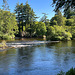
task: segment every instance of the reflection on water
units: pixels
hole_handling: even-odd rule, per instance
[[[67,72],[70,68],[75,67],[75,41],[70,41],[66,42],[54,43],[42,44],[30,47],[20,48],[14,49],[10,49],[6,51],[1,51],[0,54],[0,75],[55,75],[60,71],[62,70],[66,72],[66,70]]]

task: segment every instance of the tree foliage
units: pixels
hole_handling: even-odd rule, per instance
[[[18,28],[16,19],[15,14],[8,12],[10,11],[5,11],[0,9],[0,38],[12,38],[13,37],[14,39],[14,33],[15,35],[18,31]]]
[[[66,72],[66,73],[62,71],[59,71],[61,72],[56,75],[75,75],[75,68],[71,68],[71,69]]]
[[[63,26],[53,25],[55,26],[51,26],[48,28],[47,35],[51,37],[49,38],[52,40],[71,40],[72,36],[70,32],[69,31],[67,32],[65,28]]]
[[[75,16],[75,10],[74,10],[70,8],[66,11],[64,11],[64,16],[68,19],[70,19],[71,16]]]
[[[53,0],[53,5],[55,5],[55,11],[56,11],[61,8],[63,8],[61,7],[65,8],[65,10],[69,10],[67,9],[71,8],[75,9],[75,0]],[[65,7],[66,5],[66,9]]]
[[[47,30],[46,29],[45,23],[41,22],[36,22],[35,25],[36,30],[36,34],[37,36],[41,36],[45,35]]]
[[[7,2],[7,0],[3,0],[3,6],[2,4],[3,10],[9,10],[9,6]]]
[[[62,16],[61,12],[59,10],[53,18],[52,16],[52,19],[50,21],[50,25],[57,25],[61,26],[65,25],[65,22],[66,18]]]
[[[19,30],[19,32],[21,32],[20,30],[22,29],[22,31],[24,31],[23,28],[25,25],[25,30],[29,31],[31,33],[30,31],[32,30],[28,30],[32,27],[30,26],[34,24],[33,23],[35,20],[35,15],[33,10],[28,3],[27,1],[25,5],[24,6],[22,2],[19,6],[19,4],[17,4],[15,9],[16,17],[18,22]],[[20,33],[19,33],[19,34],[20,34]]]
[[[22,36],[32,37],[33,36],[37,36],[37,37],[45,35],[51,39],[49,40],[72,40],[70,39],[75,38],[75,11],[74,13],[75,9],[74,11],[75,5],[74,7],[75,1],[73,0],[53,0],[53,4],[55,5],[55,12],[56,12],[55,16],[50,19],[52,20],[47,19],[47,14],[45,13],[43,13],[44,15],[39,22],[37,21],[36,20],[36,16],[33,10],[28,3],[28,2],[27,0],[26,4],[20,3],[22,4],[17,3],[15,10],[15,15],[12,13],[9,12],[11,11],[6,11],[8,7],[7,8],[8,4],[7,6],[7,0],[3,0],[4,4],[3,8],[5,9],[3,10],[0,9],[0,38],[3,38],[14,37],[15,35],[18,31],[19,29],[19,33],[18,34]],[[61,13],[60,8],[61,8],[64,7],[64,15],[62,15],[62,11]],[[16,21],[17,18],[17,23]],[[14,16],[16,15],[16,17]]]

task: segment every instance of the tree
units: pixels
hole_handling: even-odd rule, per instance
[[[72,26],[72,25],[74,21],[73,19],[67,19],[66,22],[66,26]]]
[[[62,26],[58,26],[56,25],[54,26],[55,30],[55,34],[53,38],[56,40],[71,40],[72,36],[70,32],[69,31],[65,31],[67,30]]]
[[[47,32],[46,28],[45,23],[41,22],[36,22],[35,24],[36,30],[36,34],[37,36],[41,36],[41,37],[46,34],[46,30]]]
[[[19,6],[19,4],[17,4],[15,11],[17,15],[17,19],[19,28],[19,35],[21,31],[20,30],[22,25],[22,32],[23,30],[24,25],[25,27],[25,31],[29,32],[31,36],[31,24],[32,26],[35,20],[35,15],[33,10],[28,3],[27,1],[25,5],[24,6],[22,2]]]
[[[69,10],[67,9],[71,8],[75,9],[75,0],[53,0],[53,5],[55,5],[55,11],[56,11],[61,8],[63,8],[61,7],[65,8],[65,10]],[[66,4],[66,9],[65,7]]]
[[[52,38],[55,34],[55,28],[52,26],[48,26],[46,35],[50,38]]]
[[[52,20],[52,18],[50,24],[51,26],[55,25],[58,25],[56,20]]]
[[[49,15],[45,13],[41,13],[44,14],[42,18],[41,17],[40,22],[42,22],[46,23],[47,19],[47,15]]]
[[[71,16],[70,18],[72,21],[70,29],[71,35],[72,33],[72,38],[75,38],[75,16]]]
[[[49,38],[51,40],[71,40],[72,36],[71,32],[68,30],[69,31],[66,30],[67,28],[63,26],[53,25],[55,26],[48,26],[47,33],[47,38]]]
[[[24,24],[23,25],[24,17],[24,7],[23,3],[19,4],[21,5],[17,4],[15,9],[16,17],[18,23],[19,29],[19,35],[20,33],[20,29],[22,29],[23,32],[23,26]],[[22,27],[21,27],[21,26],[22,26]]]
[[[7,0],[3,0],[3,6],[2,4],[3,10],[9,10],[9,6],[8,5]]]
[[[35,20],[35,15],[33,9],[31,9],[31,8],[28,3],[27,5],[26,3],[25,8],[26,8],[25,11],[26,16],[25,19],[26,23],[25,21],[25,24],[30,26],[26,27],[27,30],[30,34],[31,37],[32,29],[32,25],[34,24]]]
[[[0,9],[0,31],[1,35],[0,33],[0,38],[4,39],[13,38],[16,36],[13,34],[17,34],[18,32],[18,28],[16,19],[15,14],[11,13],[9,12],[11,11],[5,11]]]
[[[59,10],[55,13],[57,14],[50,20],[50,25],[53,25],[51,26],[56,25],[62,26],[66,24],[65,23],[66,18],[62,16],[61,12]]]
[[[70,19],[71,16],[75,16],[75,11],[73,9],[69,8],[66,12],[66,9],[64,12],[64,16],[68,19]]]

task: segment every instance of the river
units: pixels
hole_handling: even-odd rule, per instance
[[[39,44],[27,47],[13,49],[9,49],[4,51],[0,51],[0,75],[57,75],[58,72],[62,70],[62,71],[67,72],[70,68],[75,67],[75,41],[70,41],[66,42],[52,43],[47,43]]]

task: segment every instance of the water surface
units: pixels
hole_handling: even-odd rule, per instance
[[[65,72],[69,70],[70,68],[75,67],[75,41],[70,41],[66,42],[52,43],[44,44],[40,44],[28,47],[22,48],[13,49],[9,49],[5,51],[1,51],[0,54],[0,75],[55,75],[61,71],[61,70]]]

